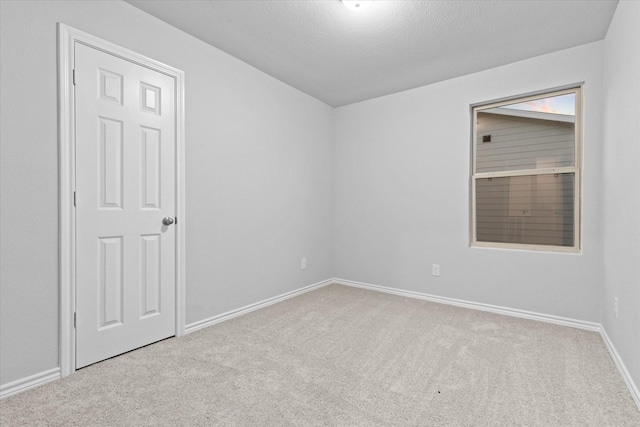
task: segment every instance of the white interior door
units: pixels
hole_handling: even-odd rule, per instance
[[[76,165],[76,369],[162,339],[175,335],[175,224],[165,226],[162,219],[174,219],[176,210],[175,191],[176,184],[175,80],[161,73],[82,44],[75,42]]]

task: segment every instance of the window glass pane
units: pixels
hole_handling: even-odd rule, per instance
[[[575,93],[566,95],[543,98],[522,103],[517,103],[495,108],[484,109],[477,112],[476,135],[476,173],[575,166]]]
[[[542,98],[518,103],[510,104],[498,107],[503,110],[520,110],[554,114],[558,115],[575,116],[575,93],[569,93],[567,94]]]
[[[565,246],[574,246],[574,228],[575,173],[565,173],[476,179],[476,241],[483,242],[516,243],[522,244]]]

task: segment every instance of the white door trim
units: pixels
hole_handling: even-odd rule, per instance
[[[164,74],[175,79],[176,98],[176,209],[177,225],[175,230],[176,236],[176,310],[176,337],[185,333],[185,208],[185,159],[184,96],[184,72],[61,23],[58,23],[58,69],[59,151],[58,155],[59,169],[59,306],[60,330],[59,343],[61,376],[67,376],[75,372],[75,338],[74,313],[76,308],[75,283],[76,266],[75,261],[75,215],[74,202],[75,180],[75,115],[73,71],[75,61],[74,52],[74,43],[78,42]]]

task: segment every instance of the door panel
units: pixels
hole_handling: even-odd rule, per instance
[[[97,300],[99,313],[99,320],[98,330],[102,330],[106,328],[122,324],[123,318],[123,271],[122,244],[123,240],[122,236],[108,238],[102,237],[98,238],[99,244],[99,259],[98,263],[100,288],[97,296]]]
[[[163,217],[175,217],[175,79],[163,74],[76,42],[75,47],[76,99],[76,237],[77,252],[76,305],[77,317],[76,340],[76,369],[176,334],[175,333],[175,225],[162,225]]]

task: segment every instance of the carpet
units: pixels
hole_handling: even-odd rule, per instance
[[[84,368],[70,376],[0,401],[0,420],[3,426],[108,426],[464,426],[640,426],[640,413],[607,351],[599,333],[337,285],[331,285],[179,338],[172,338]]]

